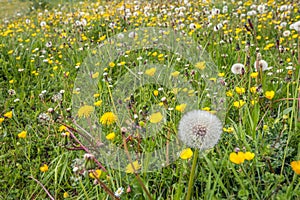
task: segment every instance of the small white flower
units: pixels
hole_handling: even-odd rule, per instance
[[[52,46],[52,42],[50,41],[46,43],[46,47],[49,48]]]
[[[265,60],[261,60],[259,61],[255,61],[254,66],[255,71],[259,71],[257,70],[261,68],[263,72],[264,71],[268,70],[268,64]]]
[[[181,119],[179,123],[178,132],[178,136],[181,141],[186,145],[192,148],[197,148],[201,150],[206,150],[211,148],[216,145],[221,135],[222,131],[222,124],[218,117],[206,111],[200,110],[194,110],[185,114]]]
[[[232,73],[237,74],[243,74],[244,69],[244,65],[240,63],[235,63],[237,64],[232,65],[231,69]]]
[[[122,187],[118,188],[114,194],[116,197],[120,197],[124,191],[124,189],[125,188]]]

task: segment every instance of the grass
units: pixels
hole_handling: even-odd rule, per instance
[[[225,3],[205,3],[193,0],[190,5],[173,1],[167,4],[161,1],[137,2],[127,2],[108,1],[104,2],[90,1],[77,2],[47,1],[37,2],[21,1],[1,2],[0,27],[0,133],[0,199],[119,199],[115,192],[123,189],[120,199],[186,199],[187,193],[191,192],[191,199],[299,199],[299,169],[292,168],[291,163],[300,160],[299,59],[299,33],[289,26],[300,19],[297,1],[286,12],[283,5],[290,5],[288,1],[265,1],[264,14],[259,14],[258,4],[242,0],[242,4],[226,2],[228,12],[225,12]],[[185,146],[177,145],[178,128],[181,117],[189,111],[196,109],[206,110],[220,117],[223,129],[221,137],[211,150],[199,151],[198,159],[193,159],[199,150],[191,148],[194,155],[182,160],[179,155]],[[237,151],[253,153],[254,157],[245,159],[240,164],[230,156]],[[255,72],[255,61],[259,59],[258,52],[268,64],[268,70]],[[234,63],[242,63],[245,70],[240,74],[233,74],[231,68]],[[159,26],[171,28],[164,33],[146,28]],[[199,45],[205,50],[206,54],[200,56]],[[29,4],[37,8],[24,11]],[[250,16],[250,10],[256,10],[256,14]],[[124,18],[124,4],[128,17]],[[109,111],[115,115],[103,115]],[[221,9],[218,15],[215,8]]]

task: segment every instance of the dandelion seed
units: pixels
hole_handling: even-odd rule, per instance
[[[201,150],[205,150],[211,148],[216,145],[219,139],[222,132],[222,124],[218,117],[206,111],[198,110],[194,110],[185,114],[181,119],[179,123],[178,132],[178,136],[181,141],[188,146],[192,148],[197,148]]]
[[[93,106],[85,105],[81,107],[80,107],[77,113],[79,118],[84,117],[84,118],[88,118],[94,110],[94,107]]]
[[[237,74],[243,74],[244,70],[244,65],[240,63],[235,63],[237,64],[232,65],[231,69],[232,73]]]
[[[107,112],[105,113],[101,116],[100,121],[103,125],[110,125],[116,122],[117,118],[115,114],[111,112]]]
[[[257,71],[260,71],[260,68],[263,72],[264,71],[268,70],[268,63],[264,60],[258,60],[260,61],[255,61],[254,65],[254,69]]]

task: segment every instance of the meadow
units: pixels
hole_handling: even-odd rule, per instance
[[[288,0],[209,1],[205,0],[159,1],[46,1],[8,1],[0,0],[0,185],[0,199],[159,199],[174,200],[187,199],[300,199],[300,2]]]

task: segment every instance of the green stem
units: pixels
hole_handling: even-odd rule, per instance
[[[195,171],[197,163],[198,153],[199,155],[199,151],[197,148],[194,152],[194,156],[193,160],[192,167],[189,180],[188,188],[188,192],[186,198],[186,200],[190,200],[192,193],[192,191],[194,183],[194,179]]]

